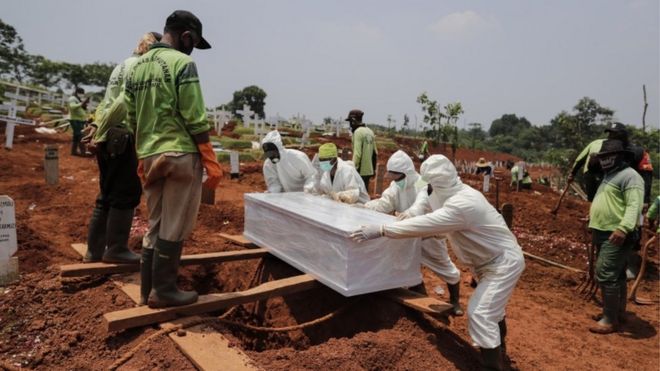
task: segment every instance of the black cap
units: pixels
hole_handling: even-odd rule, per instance
[[[619,122],[615,122],[610,124],[609,124],[607,128],[603,131],[606,132],[615,132],[619,133],[622,132],[628,133],[627,132],[626,126]]]
[[[347,121],[351,121],[352,118],[356,118],[361,120],[363,117],[364,112],[358,109],[354,109],[349,112],[348,117],[344,120]]]
[[[202,25],[200,20],[195,15],[188,11],[184,10],[176,10],[167,18],[165,27],[167,28],[188,31],[193,31],[200,37],[200,41],[196,47],[198,49],[210,49],[211,45],[202,37]]]
[[[604,140],[600,150],[597,154],[597,156],[602,156],[611,154],[616,153],[626,153],[631,154],[632,152],[624,147],[624,145],[622,141],[615,139]]]

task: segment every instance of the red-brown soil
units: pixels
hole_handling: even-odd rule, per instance
[[[9,194],[16,202],[21,280],[0,290],[0,359],[5,365],[46,370],[83,369],[104,369],[156,330],[151,326],[108,335],[102,325],[102,314],[134,305],[108,278],[59,279],[58,266],[80,260],[69,244],[84,241],[97,187],[97,171],[94,159],[70,157],[67,135],[43,136],[19,127],[13,151],[0,150],[0,194]],[[301,323],[317,318],[349,304],[349,309],[327,322],[295,332],[262,334],[235,328],[219,329],[265,370],[339,369],[344,370],[416,370],[477,369],[479,357],[468,336],[465,317],[453,318],[446,328],[374,294],[348,300],[324,287],[315,290],[239,307],[229,318],[235,321],[277,327]],[[629,320],[620,333],[605,336],[593,335],[586,330],[593,322],[588,316],[599,311],[596,303],[579,300],[573,291],[583,276],[527,259],[527,267],[506,310],[509,333],[507,345],[513,366],[523,370],[553,369],[598,370],[657,370],[660,359],[658,330],[660,317],[657,305],[643,306],[628,304]],[[586,237],[580,219],[588,213],[588,204],[568,196],[556,217],[549,214],[559,196],[548,188],[535,185],[533,191],[509,192],[506,179],[500,185],[499,202],[514,204],[514,230],[524,250],[577,268],[585,268]],[[230,180],[228,175],[216,193],[216,206],[201,205],[197,225],[185,248],[185,254],[241,249],[217,236],[219,232],[240,233],[243,227],[243,193],[264,190],[260,164],[246,164],[241,180]],[[242,290],[249,286],[258,265],[257,260],[182,268],[179,284],[203,293]],[[146,344],[123,368],[145,370],[160,369],[191,370],[195,367],[179,352],[170,340],[164,337]],[[47,143],[60,145],[60,185],[46,186],[43,173],[43,146]],[[261,281],[290,276],[299,272],[275,258],[266,258]],[[660,300],[657,266],[654,261],[638,295]],[[139,250],[146,208],[142,204],[135,219],[131,247]],[[431,295],[445,299],[447,294],[437,295],[434,288],[445,284],[428,270],[423,269],[425,284]],[[462,302],[465,307],[471,292],[469,271],[462,269]],[[473,161],[485,154],[459,149],[457,159]],[[480,179],[472,175],[463,175],[463,181],[478,188]],[[495,203],[495,183],[487,198]],[[388,154],[382,154],[379,162],[385,163]]]

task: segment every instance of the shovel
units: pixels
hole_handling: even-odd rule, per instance
[[[555,207],[551,212],[551,214],[556,215],[560,207],[562,201],[569,188],[571,183],[573,182],[569,181],[566,185],[560,196],[560,197]]]

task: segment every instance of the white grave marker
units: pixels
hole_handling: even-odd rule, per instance
[[[12,256],[17,250],[16,222],[15,221],[15,206],[14,202],[9,196],[1,195],[0,198],[0,285],[4,285],[12,282],[18,279],[18,258]]]
[[[8,110],[8,115],[0,115],[0,121],[6,122],[5,135],[6,137],[5,148],[12,149],[13,145],[14,129],[16,125],[27,125],[34,126],[35,124],[34,120],[29,120],[17,117],[17,112],[24,112],[27,107],[19,107],[17,104],[17,100],[29,102],[29,98],[24,96],[19,95],[20,90],[17,88],[17,94],[5,92],[5,96],[12,99],[11,103],[0,105],[0,110]]]

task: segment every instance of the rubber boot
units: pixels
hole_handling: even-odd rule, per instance
[[[507,359],[506,345],[506,341],[507,329],[505,318],[503,318],[498,324],[499,329],[500,333],[500,338],[501,342],[500,346],[502,351],[502,355],[503,359]]]
[[[140,291],[141,295],[140,300],[140,305],[146,305],[148,302],[149,295],[152,289],[152,276],[153,266],[154,248],[147,248],[143,247],[142,250],[140,265]]]
[[[494,370],[499,371],[503,370],[502,356],[501,347],[497,347],[492,349],[481,348],[482,364],[482,370],[487,371],[492,371]]]
[[[621,290],[618,283],[610,284],[600,284],[603,300],[603,315],[600,321],[594,326],[588,329],[590,331],[599,334],[608,334],[617,331],[620,302]]]
[[[80,152],[80,156],[86,157],[90,157],[89,156],[87,153],[86,145],[84,143],[80,142],[78,142],[78,148]]]
[[[107,248],[102,258],[103,262],[110,263],[138,264],[140,260],[140,256],[129,250],[128,243],[134,213],[134,209],[122,209],[110,208],[107,220]]]
[[[460,304],[460,280],[458,283],[451,285],[447,283],[448,290],[450,294],[450,303],[453,307],[452,312],[454,316],[463,316],[464,312]]]
[[[626,318],[627,300],[628,302],[627,293],[627,284],[625,280],[619,282],[620,292],[620,296],[618,320],[619,324],[624,323],[626,322]]]
[[[152,289],[148,301],[149,308],[157,308],[186,305],[196,302],[198,298],[198,294],[193,291],[182,291],[177,288],[176,284],[181,253],[183,245],[183,241],[168,241],[158,238],[156,242],[153,261],[152,282]]]
[[[98,262],[102,260],[106,245],[106,230],[108,211],[97,205],[93,210],[92,216],[89,223],[87,241],[87,251],[83,259],[84,262]]]
[[[79,140],[73,139],[72,142],[71,151],[71,155],[76,156],[78,155],[77,151],[79,146]]]

